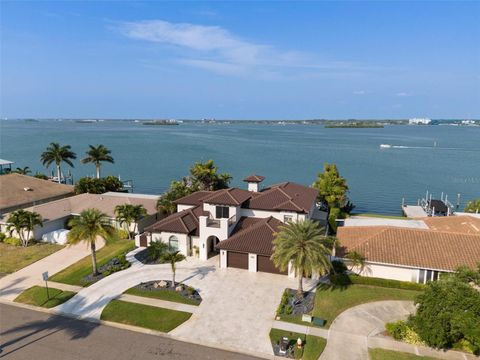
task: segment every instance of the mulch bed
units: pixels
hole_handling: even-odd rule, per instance
[[[175,282],[175,287],[172,287],[172,281],[162,280],[158,280],[152,281],[142,283],[134,287],[143,291],[159,292],[164,291],[174,292],[194,301],[199,303],[203,300],[197,290],[191,287],[181,283]],[[181,285],[183,289],[181,291],[177,291],[176,288]],[[166,283],[165,287],[158,286],[162,282]],[[157,284],[157,288],[155,285]]]

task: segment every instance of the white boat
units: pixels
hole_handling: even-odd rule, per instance
[[[393,145],[387,144],[380,144],[380,148],[391,148],[392,146]]]

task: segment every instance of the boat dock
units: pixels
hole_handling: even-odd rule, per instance
[[[457,203],[456,208],[452,203],[448,201],[448,195],[444,195],[442,191],[440,199],[433,199],[432,194],[427,191],[425,198],[419,199],[418,200],[416,205],[407,205],[404,203],[404,199],[402,199],[402,211],[404,215],[410,218],[418,218],[432,216],[449,216],[454,215],[456,209],[458,209],[460,201],[460,194],[457,195]]]

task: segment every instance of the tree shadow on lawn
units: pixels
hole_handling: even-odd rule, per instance
[[[338,284],[330,283],[319,283],[317,286],[317,291],[344,291],[347,289],[352,285],[350,284],[342,283]]]

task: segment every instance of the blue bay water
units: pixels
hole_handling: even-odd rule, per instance
[[[73,172],[74,178],[94,174],[94,166],[80,163],[88,144],[103,144],[112,150],[115,164],[104,164],[102,174],[121,175],[123,180],[133,179],[136,192],[158,194],[166,190],[171,180],[187,175],[190,165],[197,161],[213,159],[222,171],[231,173],[234,178],[232,185],[243,187],[242,178],[253,173],[266,176],[265,185],[288,180],[308,185],[312,183],[325,162],[336,163],[342,175],[347,178],[350,189],[350,197],[356,205],[356,211],[399,214],[402,197],[412,204],[428,190],[439,197],[441,192],[447,193],[451,202],[456,203],[457,194],[461,194],[461,208],[467,200],[480,197],[480,127],[430,126],[391,126],[375,129],[327,129],[319,125],[284,125],[243,124],[215,125],[185,123],[178,126],[147,126],[137,123],[122,121],[109,121],[93,123],[78,123],[71,121],[52,121],[29,122],[17,121],[0,121],[0,158],[15,161],[15,166],[28,166],[34,171],[49,173],[40,162],[40,154],[50,142],[69,144],[78,155]],[[380,149],[379,144],[393,144],[402,148]]]

